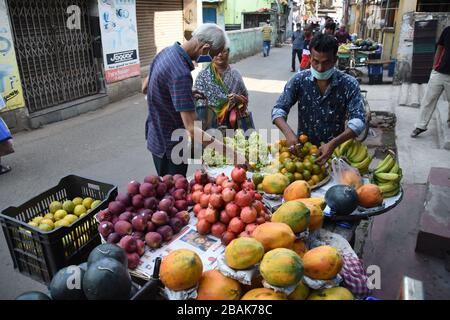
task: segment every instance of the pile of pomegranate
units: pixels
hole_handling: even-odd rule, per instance
[[[269,212],[262,202],[262,197],[259,193],[255,191],[255,184],[247,179],[246,170],[240,167],[235,167],[231,173],[231,179],[222,173],[213,180],[203,170],[197,170],[191,183],[192,200],[195,204],[193,208],[193,211],[198,220],[196,227],[199,234],[205,235],[210,234],[221,239],[223,244],[227,245],[234,239],[238,237],[251,236],[252,232],[258,225],[270,220]]]

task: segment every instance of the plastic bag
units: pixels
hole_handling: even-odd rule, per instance
[[[332,159],[331,164],[332,171],[330,173],[334,180],[338,184],[342,184],[351,186],[355,188],[355,189],[359,186],[363,184],[362,178],[358,170],[350,165],[342,158],[337,157]]]

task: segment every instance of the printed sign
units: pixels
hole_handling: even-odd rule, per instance
[[[105,70],[105,78],[107,83],[111,83],[132,77],[140,75],[140,69],[138,48],[138,44],[135,0],[98,0],[100,28],[101,28],[102,42]]]
[[[25,106],[19,71],[17,63],[16,57],[9,19],[7,12],[5,0],[0,0],[0,94],[6,102],[6,108],[0,108],[2,112],[5,111],[11,110]]]

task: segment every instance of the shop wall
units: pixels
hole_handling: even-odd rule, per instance
[[[242,13],[247,12],[253,12],[261,8],[271,8],[272,0],[226,0],[219,6],[223,7],[225,24],[242,24]]]
[[[438,19],[438,26],[436,34],[436,43],[440,35],[445,27],[450,25],[450,13],[439,12],[433,13],[409,12],[411,13],[404,14],[400,26],[400,35],[398,43],[398,49],[395,56],[397,59],[396,67],[393,80],[394,84],[398,84],[409,81],[411,73],[411,68],[413,52],[414,25],[416,21]]]
[[[395,39],[395,34],[392,32],[384,32],[384,36],[382,45],[383,45],[382,59],[385,60],[391,60],[389,59],[395,58],[395,55],[393,53],[393,46]]]
[[[0,115],[4,120],[12,131],[20,130],[27,127],[27,121],[28,111],[25,107],[25,103],[19,70],[17,63],[16,54],[11,26],[10,23],[10,18],[6,6],[5,0],[0,0],[0,63],[1,67],[0,72],[0,94],[6,102],[6,107],[0,110]]]
[[[184,36],[185,40],[190,39],[192,33],[201,21],[201,15],[199,18],[199,7],[200,9],[202,4],[200,0],[183,0],[183,14],[184,18],[183,20]],[[201,9],[200,13],[201,14]]]
[[[245,58],[256,54],[262,51],[262,42],[263,44],[261,28],[253,28],[251,29],[240,30],[232,31],[227,31],[230,41],[230,62],[233,63],[240,60]],[[274,46],[276,35],[276,28],[272,35],[272,47]]]
[[[402,20],[404,16],[404,14],[408,13],[412,13],[416,11],[417,1],[418,0],[401,0],[399,4],[399,7],[396,14],[395,23],[395,36],[392,53],[394,57],[395,56],[397,55],[397,51],[399,46],[399,41],[401,36]]]

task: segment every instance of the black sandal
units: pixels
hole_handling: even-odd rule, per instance
[[[418,136],[420,134],[426,131],[427,131],[427,129],[423,129],[417,128],[411,133],[411,137],[414,138]]]
[[[6,166],[0,165],[0,175],[4,174],[10,171],[11,171],[11,167],[10,166]]]

